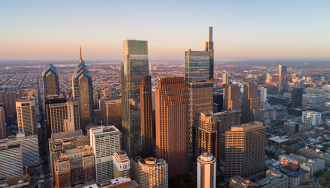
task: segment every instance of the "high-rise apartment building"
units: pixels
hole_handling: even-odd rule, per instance
[[[101,103],[102,119],[102,125],[107,126],[113,125],[114,126],[120,131],[122,131],[122,108],[121,99],[117,99],[113,100],[109,99],[101,99]]]
[[[88,124],[94,124],[94,113],[93,92],[93,86],[92,77],[85,63],[82,59],[81,51],[81,47],[80,50],[80,59],[77,63],[76,70],[75,68],[74,74],[72,77],[72,84],[73,96],[74,100],[78,101],[79,109],[80,115],[81,113],[80,119],[81,127],[84,132],[85,128],[86,127],[90,125]]]
[[[0,143],[5,143],[9,146],[18,145],[20,145],[22,154],[22,157],[23,167],[27,167],[26,166],[30,167],[39,165],[39,152],[38,141],[38,137],[37,135],[25,136],[25,134],[23,133],[18,133],[16,136],[16,138],[11,138],[3,140],[0,140]]]
[[[243,99],[242,104],[242,122],[245,123],[256,121],[257,121],[260,116],[259,100],[258,93],[258,85],[256,84],[252,84],[248,83],[244,85]]]
[[[186,86],[186,80],[182,77],[170,77],[166,78],[162,78],[158,81],[156,90],[155,91],[155,107],[156,135],[156,154],[157,158],[165,160],[168,164],[168,177],[171,178],[178,175],[182,175],[188,172],[188,144],[189,104],[189,92]]]
[[[154,141],[153,136],[152,115],[152,97],[151,80],[151,76],[147,75],[142,79],[142,83],[140,86],[141,111],[141,127],[142,145],[142,149],[140,154],[142,158],[153,157],[154,155]]]
[[[279,73],[278,90],[279,94],[281,94],[282,95],[284,91],[287,91],[288,87],[288,79],[287,70],[287,66],[281,65],[279,65]]]
[[[192,136],[192,127],[194,124],[194,117],[197,112],[203,113],[204,112],[213,112],[213,89],[214,67],[214,55],[212,35],[213,31],[212,27],[209,27],[209,41],[206,43],[204,51],[192,51],[190,50],[185,52],[185,79],[189,88],[190,104],[190,110],[189,117],[190,115],[189,124],[189,153],[192,154]]]
[[[1,103],[4,104],[5,104],[6,120],[7,121],[16,120],[17,116],[16,111],[16,106],[17,94],[14,92],[6,92],[1,94]]]
[[[5,109],[0,103],[0,139],[5,139],[7,136],[6,132],[7,132],[6,118],[5,115]]]
[[[158,159],[150,157],[145,159],[143,159],[139,157],[133,157],[131,160],[131,169],[132,179],[135,179],[141,188],[147,188],[151,187],[160,188],[168,188],[168,164],[165,160],[161,159]]]
[[[121,87],[122,105],[122,126],[124,138],[124,149],[129,157],[140,155],[142,147],[141,138],[141,116],[140,103],[141,105],[140,96],[140,86],[144,77],[150,74],[150,65],[148,59],[148,45],[147,41],[133,40],[125,40],[123,44],[123,62],[121,67],[122,75]]]
[[[295,88],[292,90],[291,97],[291,108],[295,108],[300,107],[302,106],[302,102],[303,88]]]
[[[44,96],[54,95],[58,95],[60,94],[59,87],[58,73],[55,66],[53,66],[49,61],[49,64],[44,67],[42,74],[43,92]]]
[[[114,178],[125,177],[130,177],[130,170],[131,166],[130,164],[130,160],[127,155],[125,151],[124,150],[120,150],[120,151],[115,152],[113,156],[113,164]]]
[[[18,177],[23,176],[23,170],[22,153],[20,144],[8,146],[7,143],[0,143],[0,177],[9,179]]]
[[[36,113],[35,98],[33,97],[29,97],[27,98],[22,98],[18,100],[17,100],[16,104],[17,118],[18,125],[18,129],[20,133],[25,133],[25,136],[28,136],[37,134],[37,128]]]
[[[228,84],[228,73],[224,72],[222,75],[222,83],[227,84]]]
[[[51,117],[49,105],[52,104],[59,104],[66,103],[66,99],[64,97],[60,96],[53,95],[55,96],[45,96],[44,105],[45,103],[46,119],[46,126],[47,134],[47,138],[51,138],[51,129],[52,131],[51,124]]]
[[[197,162],[197,188],[216,188],[216,158],[210,153],[203,153],[198,157]]]
[[[253,123],[243,124],[231,127],[231,131],[226,131],[225,136],[225,178],[229,178],[237,175],[246,178],[255,176],[264,172],[264,159],[265,151],[266,129],[262,122],[251,122]]]
[[[206,152],[213,154],[216,157],[218,153],[217,148],[218,150],[217,130],[218,126],[217,124],[219,123],[218,118],[211,113],[197,113],[195,116],[195,123],[193,126],[193,161],[196,161],[199,155]]]
[[[113,154],[115,154],[115,152],[120,151],[121,146],[120,145],[120,132],[116,127],[112,126],[100,126],[102,127],[97,127],[89,129],[90,135],[90,144],[92,147],[95,156],[96,174],[96,183],[100,182],[110,180],[114,178],[113,167]]]
[[[238,85],[228,85],[224,88],[223,95],[223,99],[224,97],[223,104],[223,110],[225,111],[236,110],[240,110],[241,108],[241,103],[240,94],[241,94],[240,90],[240,86]]]
[[[92,150],[91,146],[86,145],[74,149],[70,149],[60,153],[59,157],[55,160],[54,164],[55,174],[55,181],[56,185],[55,188],[70,187],[79,184],[86,184],[95,183],[95,157]]]

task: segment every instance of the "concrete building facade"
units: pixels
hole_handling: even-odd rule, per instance
[[[216,188],[216,158],[210,153],[203,153],[198,157],[197,162],[197,188]]]
[[[25,133],[25,136],[28,136],[37,134],[37,128],[36,113],[35,98],[33,97],[29,97],[27,98],[22,98],[17,101],[16,104],[17,117],[18,129],[20,133]]]
[[[224,97],[223,104],[224,105],[223,108],[224,111],[239,110],[241,110],[241,101],[240,94],[241,94],[240,90],[240,86],[238,85],[228,85],[224,88],[223,97]]]
[[[113,164],[114,178],[125,177],[130,177],[130,160],[127,155],[125,151],[124,150],[120,150],[120,151],[115,152],[113,156]]]

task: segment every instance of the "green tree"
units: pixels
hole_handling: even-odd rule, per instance
[[[215,188],[226,188],[222,185],[219,185]]]
[[[330,181],[330,172],[325,172],[323,176],[326,180],[326,181]]]
[[[327,182],[325,177],[320,177],[322,178],[318,178],[318,181],[320,185],[325,186],[327,185]]]

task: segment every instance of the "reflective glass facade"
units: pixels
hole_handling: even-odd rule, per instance
[[[147,41],[129,40],[125,40],[123,43],[123,53],[122,76],[122,126],[124,137],[124,149],[129,157],[140,155],[142,147],[141,138],[141,130],[140,91],[140,86],[142,83],[142,79],[147,75],[149,75],[150,65],[148,59],[148,45]]]
[[[43,70],[42,75],[43,88],[44,96],[53,95],[59,95],[59,88],[58,73],[56,69],[56,67],[49,63],[49,64],[45,66]]]
[[[87,125],[95,123],[94,122],[94,113],[93,92],[93,88],[92,77],[84,61],[83,61],[81,56],[80,55],[80,59],[77,63],[76,67],[75,72],[72,78],[73,94],[73,98],[78,101],[79,106],[81,115],[81,128],[84,130]]]
[[[214,70],[213,72],[214,63],[213,59],[214,53],[213,51],[186,51],[185,54],[185,79],[190,82],[197,81],[202,81],[213,80],[213,78]]]

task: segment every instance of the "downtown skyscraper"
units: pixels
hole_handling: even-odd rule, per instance
[[[165,78],[161,78],[158,82],[155,91],[155,110],[156,132],[156,155],[158,159],[164,159],[168,164],[168,177],[171,178],[188,173],[189,162],[188,159],[189,152],[188,147],[188,134],[189,114],[188,116],[189,108],[189,94],[188,87],[186,87],[186,80],[182,77],[169,77]]]
[[[121,88],[122,96],[122,127],[124,138],[124,149],[129,157],[137,156],[141,154],[142,146],[143,141],[141,141],[141,112],[140,105],[149,106],[145,100],[143,105],[140,99],[141,95],[140,91],[144,88],[149,88],[145,86],[142,88],[142,81],[146,76],[150,75],[150,65],[148,59],[148,45],[147,41],[133,40],[125,40],[123,43],[123,62],[121,66],[121,74],[122,84]],[[144,84],[151,84],[151,82],[144,82]],[[144,129],[149,131],[149,128]],[[145,109],[144,112],[148,112]],[[143,121],[147,123],[149,121]]]
[[[254,83],[248,83],[244,85],[244,86],[242,106],[242,121],[243,123],[247,123],[255,121],[257,121],[260,116],[259,100],[258,93],[258,85]]]
[[[282,95],[284,91],[287,91],[288,87],[288,81],[287,70],[287,66],[281,65],[279,65],[279,73],[278,90],[279,94]]]
[[[92,77],[85,63],[82,59],[81,51],[81,47],[80,50],[80,59],[77,63],[76,70],[75,68],[74,74],[72,77],[72,81],[73,97],[75,101],[78,101],[79,109],[80,107],[81,121],[81,129],[84,131],[86,127],[90,124],[94,124],[94,113],[93,92],[93,86]]]
[[[185,79],[189,88],[190,103],[189,124],[189,153],[192,154],[193,147],[192,140],[192,127],[194,124],[194,118],[196,113],[198,112],[202,113],[206,112],[211,113],[213,112],[213,89],[214,67],[214,61],[213,38],[213,28],[209,26],[209,39],[206,43],[204,51],[192,51],[190,50],[185,52]]]
[[[43,92],[44,96],[53,95],[59,95],[60,91],[59,90],[59,86],[58,73],[55,66],[53,66],[49,61],[49,64],[44,67],[42,74]]]

